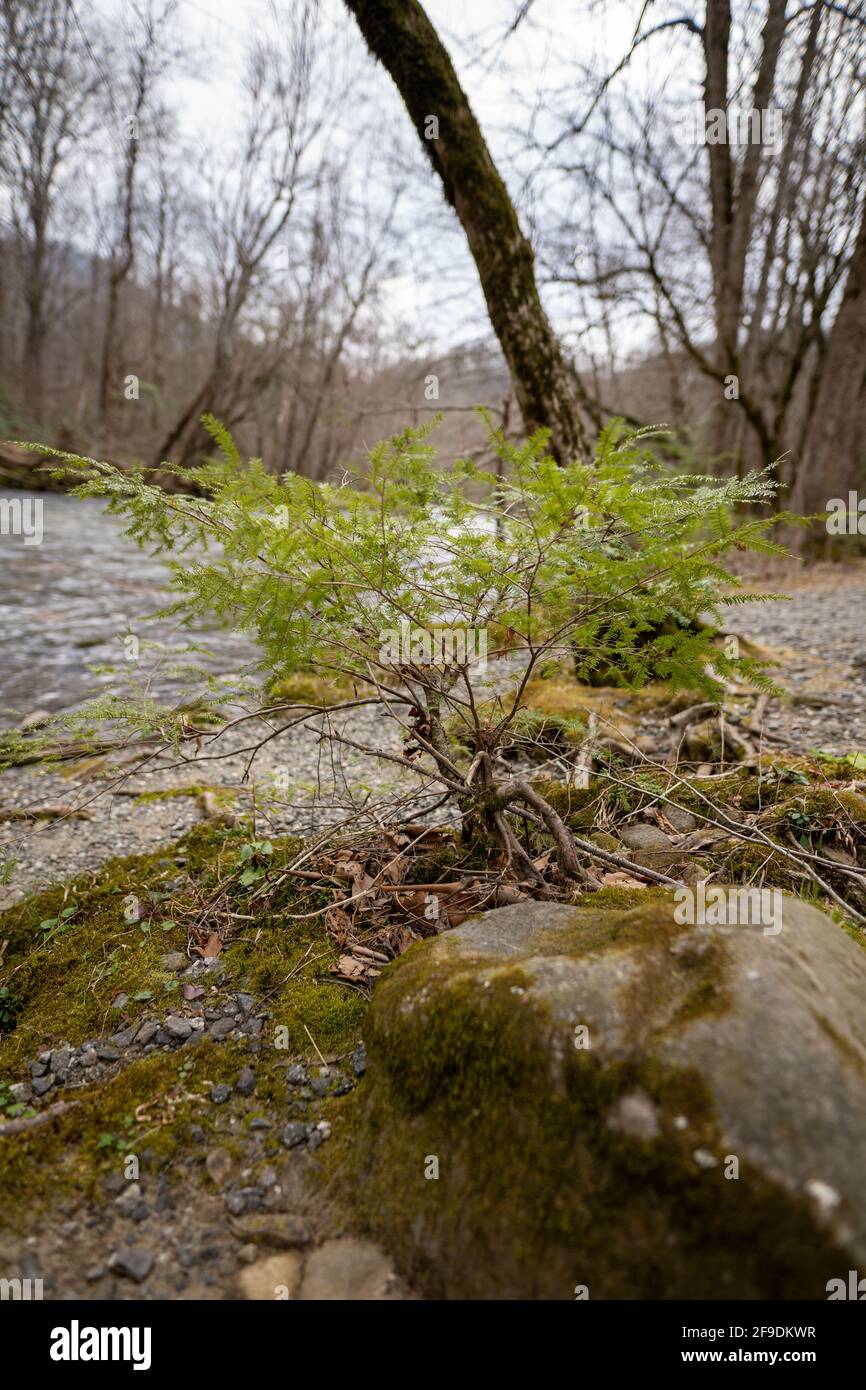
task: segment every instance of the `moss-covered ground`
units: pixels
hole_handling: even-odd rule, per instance
[[[297,847],[295,840],[275,841],[269,874],[276,886],[257,900],[262,880],[242,887],[244,829],[198,828],[166,850],[110,862],[72,882],[26,899],[0,916],[0,940],[6,940],[2,980],[9,992],[11,1026],[0,1037],[0,1119],[12,1109],[8,1085],[25,1077],[27,1064],[44,1049],[106,1036],[146,1016],[159,1018],[184,1008],[181,984],[160,962],[164,953],[187,950],[189,924],[201,906],[220,893],[223,915],[216,924],[226,936],[220,959],[233,989],[248,991],[272,1013],[256,1060],[256,1103],[265,1107],[286,1093],[278,1068],[293,1056],[343,1055],[357,1045],[366,1002],[359,993],[321,980],[338,953],[318,910],[330,898],[289,881],[277,884],[282,866]],[[33,1133],[0,1139],[0,1204],[11,1209],[72,1185],[85,1192],[129,1140],[169,1154],[183,1149],[189,1121],[207,1126],[214,1109],[206,1103],[210,1083],[233,1079],[250,1059],[238,1043],[205,1040],[200,1046],[133,1059],[119,1074],[90,1087],[60,1091],[56,1099],[76,1100],[76,1107]],[[123,914],[137,898],[139,919],[130,921]],[[111,1007],[120,994],[127,996],[120,1009]]]

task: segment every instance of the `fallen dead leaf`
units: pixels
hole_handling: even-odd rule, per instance
[[[601,883],[606,886],[628,888],[648,888],[647,883],[634,878],[622,871],[615,871],[601,874]]]

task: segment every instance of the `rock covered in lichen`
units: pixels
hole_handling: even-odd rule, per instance
[[[866,1135],[866,953],[823,913],[795,899],[784,898],[779,932],[747,926],[716,930],[677,923],[673,898],[654,892],[632,911],[528,903],[493,911],[409,952],[383,974],[365,1029],[370,1063],[353,1171],[370,1225],[394,1250],[402,1271],[432,1296],[570,1298],[584,1285],[590,1298],[826,1298],[826,1282],[866,1258],[866,1198],[861,1177]]]

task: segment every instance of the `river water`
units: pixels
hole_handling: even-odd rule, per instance
[[[222,675],[247,669],[257,656],[253,642],[237,634],[201,626],[182,630],[176,620],[146,623],[141,620],[165,603],[168,574],[164,564],[124,537],[122,519],[109,515],[99,499],[80,499],[61,493],[32,493],[27,496],[42,503],[42,540],[28,545],[22,535],[0,533],[0,725],[11,726],[36,709],[65,711],[117,684],[115,677],[90,671],[92,665],[112,664],[125,669],[123,635],[131,630],[140,640],[159,640],[178,653],[191,640],[205,642],[212,655],[198,658],[209,669]],[[180,683],[169,673],[156,676],[151,693],[171,699]],[[22,501],[24,494],[0,489],[0,509],[4,499]],[[155,660],[145,647],[139,664],[145,668]]]

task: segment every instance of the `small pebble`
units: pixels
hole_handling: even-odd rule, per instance
[[[297,1122],[290,1122],[283,1129],[280,1135],[280,1142],[288,1149],[294,1148],[305,1141],[307,1137],[307,1128],[304,1124]]]
[[[173,1038],[183,1040],[187,1039],[190,1035],[192,1031],[191,1024],[187,1019],[171,1015],[166,1018],[164,1025],[165,1031]]]
[[[251,1068],[245,1066],[240,1073],[235,1084],[235,1088],[242,1096],[250,1096],[253,1092],[255,1088],[255,1075]]]
[[[124,1250],[119,1251],[112,1255],[109,1261],[109,1265],[113,1272],[131,1279],[137,1283],[143,1282],[151,1272],[154,1262],[154,1255],[150,1250],[139,1246],[131,1246]]]

